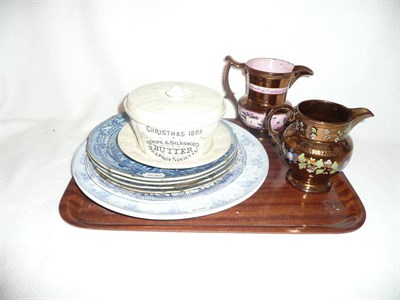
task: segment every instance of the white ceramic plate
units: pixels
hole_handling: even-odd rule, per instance
[[[180,197],[175,199],[170,196],[156,196],[132,192],[126,190],[124,195],[117,195],[102,188],[93,181],[88,174],[85,165],[86,154],[85,149],[85,144],[82,144],[75,153],[72,164],[72,170],[73,176],[77,184],[84,193],[95,202],[104,207],[116,212],[126,215],[146,219],[167,220],[192,218],[212,214],[230,208],[240,203],[248,198],[257,191],[264,181],[268,173],[269,163],[267,155],[264,148],[258,140],[245,130],[234,124],[230,124],[244,149],[246,157],[246,164],[241,174],[231,183],[213,192],[204,195]]]

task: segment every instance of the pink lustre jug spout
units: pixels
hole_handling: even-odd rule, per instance
[[[296,80],[302,76],[309,75],[307,76],[312,76],[314,73],[311,69],[305,66],[300,65],[296,65],[293,70],[293,72],[292,70],[293,76],[289,84],[289,87],[291,87]]]

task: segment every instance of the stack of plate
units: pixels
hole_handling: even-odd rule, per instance
[[[88,138],[78,149],[73,160],[73,176],[78,185],[87,196],[99,204],[114,211],[131,216],[152,219],[181,219],[195,217],[210,214],[230,207],[237,204],[246,199],[256,191],[265,180],[268,170],[268,158],[262,145],[250,134],[238,126],[222,120],[215,135],[215,142],[213,148],[194,163],[192,162],[180,169],[170,169],[163,167],[154,167],[154,161],[141,152],[134,135],[128,123],[128,117],[124,114],[119,114],[103,122],[93,129]]]
[[[192,193],[196,191],[210,187],[220,180],[226,180],[225,175],[235,166],[236,172],[228,177],[238,176],[243,168],[243,162],[235,165],[240,150],[237,139],[232,130],[226,123],[221,122],[215,136],[216,141],[211,150],[200,159],[196,161],[196,165],[190,164],[191,167],[180,169],[170,169],[153,167],[154,164],[160,164],[145,155],[138,146],[133,132],[125,115],[121,114],[100,124],[90,133],[87,144],[88,166],[89,173],[97,172],[102,178],[116,185],[129,190],[141,193],[158,194]]]

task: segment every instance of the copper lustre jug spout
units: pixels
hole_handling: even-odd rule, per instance
[[[351,128],[353,128],[360,122],[367,118],[372,117],[375,115],[369,110],[365,108],[354,108],[350,110],[352,114]]]

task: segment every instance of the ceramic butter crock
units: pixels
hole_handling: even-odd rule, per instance
[[[178,168],[185,165],[189,162],[199,159],[213,147],[214,139],[214,134],[219,125],[220,121],[226,110],[224,99],[215,91],[207,87],[193,83],[181,82],[159,82],[142,86],[132,91],[124,101],[124,108],[130,119],[130,125],[137,138],[137,142],[143,153],[153,160],[171,163],[171,168]]]

